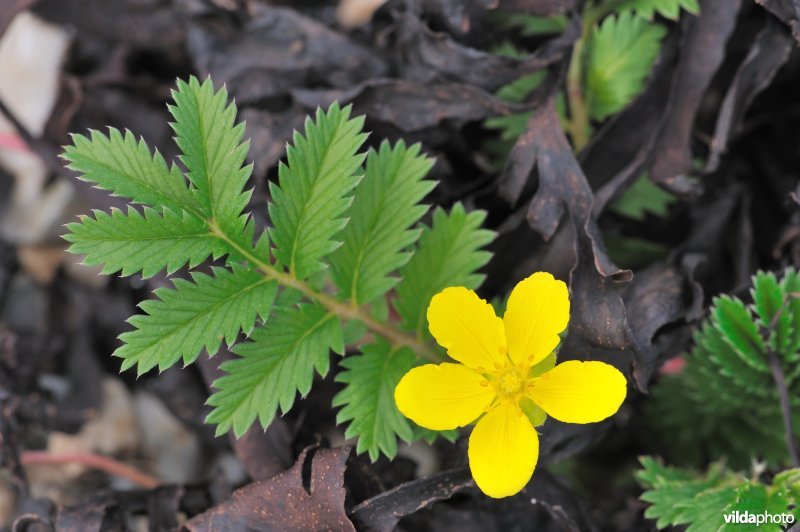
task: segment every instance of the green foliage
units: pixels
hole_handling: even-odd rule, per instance
[[[99,188],[111,192],[115,195],[128,198],[137,203],[168,208],[176,212],[184,210],[197,214],[200,209],[200,204],[186,185],[185,179],[179,168],[174,164],[169,166],[158,152],[153,153],[142,138],[137,142],[131,131],[126,131],[124,135],[114,128],[110,128],[108,137],[97,131],[90,131],[89,137],[78,134],[71,135],[73,144],[66,147],[63,156],[68,162],[67,167],[79,173],[79,179],[92,183]]]
[[[642,457],[642,468],[636,475],[639,484],[646,490],[640,498],[650,504],[644,516],[656,520],[656,525],[660,530],[670,526],[687,525],[687,532],[703,532],[709,530],[726,531],[743,530],[741,524],[725,523],[725,515],[736,512],[755,514],[790,514],[800,516],[798,482],[800,478],[800,469],[787,470],[775,476],[771,485],[727,471],[720,463],[713,464],[703,473],[666,466],[649,457]],[[759,530],[779,531],[784,529],[778,524],[768,523],[762,525]]]
[[[275,248],[275,256],[293,275],[303,279],[326,268],[321,259],[341,245],[332,238],[348,223],[344,215],[353,200],[351,193],[361,179],[357,173],[365,157],[357,152],[367,137],[362,133],[363,117],[350,119],[350,108],[341,109],[335,104],[325,113],[318,109],[315,123],[308,118],[305,125],[306,135],[295,133],[292,146],[287,147],[287,164],[279,163],[279,184],[270,183],[270,191],[273,201],[268,210],[274,226],[270,232]]]
[[[747,467],[752,459],[764,460],[771,465],[779,466],[788,462],[779,397],[770,363],[773,359],[785,377],[790,403],[795,412],[800,408],[800,371],[798,347],[794,337],[800,328],[800,309],[795,288],[800,284],[800,275],[790,268],[780,282],[773,273],[759,273],[753,277],[752,304],[748,305],[735,297],[723,296],[715,300],[708,320],[695,334],[694,347],[686,358],[686,366],[681,373],[664,379],[655,386],[648,416],[656,432],[671,441],[664,451],[674,462],[700,464],[704,456],[725,456],[733,467]],[[795,415],[794,437],[800,434],[800,423]]]
[[[175,120],[171,125],[176,134],[176,142],[182,152],[180,159],[186,168],[188,180],[195,186],[193,191],[202,206],[202,212],[227,232],[242,232],[246,219],[242,213],[248,202],[252,192],[244,189],[252,169],[252,165],[243,166],[249,149],[249,141],[242,142],[245,127],[244,123],[235,124],[236,108],[233,103],[229,104],[225,88],[215,92],[210,78],[201,84],[193,76],[188,83],[178,80],[177,87],[172,93],[175,104],[167,107]]]
[[[376,459],[380,453],[395,456],[398,440],[433,439],[438,433],[420,430],[398,413],[392,390],[405,370],[421,362],[420,356],[436,356],[420,318],[434,293],[453,283],[476,287],[484,278],[476,272],[491,256],[482,249],[494,236],[480,226],[486,214],[479,211],[469,213],[458,203],[449,213],[437,208],[430,228],[419,223],[429,208],[420,203],[435,185],[424,178],[434,162],[422,154],[420,145],[383,143],[377,150],[364,151],[363,117],[350,118],[351,108],[334,105],[306,121],[304,132],[297,132],[278,173],[278,182],[271,184],[270,230],[257,233],[252,216],[246,209],[252,191],[246,189],[251,167],[245,164],[249,144],[243,140],[244,124],[236,124],[236,109],[223,89],[215,91],[211,82],[179,81],[170,110],[185,173],[128,132],[90,133],[88,137],[76,134],[63,156],[82,179],[132,201],[126,211],[96,212],[68,225],[70,251],[85,255],[85,263],[102,265],[105,273],[152,275],[194,268],[209,258],[224,260],[224,265],[172,279],[173,287],[156,289],[155,299],[141,302],[142,313],[129,318],[133,329],[122,334],[115,355],[122,359],[122,370],[136,366],[138,373],[194,362],[203,351],[212,356],[226,343],[237,357],[224,363],[209,404],[214,407],[207,419],[221,434],[231,429],[239,437],[257,421],[265,428],[279,411],[286,414],[298,396],[308,395],[316,375],[327,375],[332,351],[344,356],[346,345],[357,346],[361,353],[344,358],[337,380],[346,386],[335,398],[340,423],[348,423],[347,435],[359,437],[358,450]],[[390,311],[394,287],[401,321]]]
[[[159,288],[154,293],[160,300],[146,300],[139,305],[146,314],[132,316],[129,321],[136,329],[120,335],[124,345],[113,354],[123,359],[122,371],[136,365],[139,375],[156,366],[163,370],[171,366],[182,358],[185,366],[195,361],[204,347],[210,356],[217,352],[223,340],[231,347],[241,331],[248,335],[252,330],[258,317],[264,318],[269,315],[276,293],[277,282],[234,263],[231,270],[213,268],[213,276],[197,272],[192,274],[192,282],[179,278],[174,280],[175,289]]]
[[[336,316],[317,305],[302,305],[286,308],[279,308],[266,324],[253,334],[250,342],[235,346],[234,352],[241,357],[223,364],[222,369],[227,374],[213,383],[218,390],[207,402],[216,409],[208,416],[208,422],[217,424],[217,434],[221,434],[232,428],[238,438],[255,422],[256,416],[263,427],[269,426],[279,406],[283,413],[287,413],[293,404],[297,391],[303,396],[307,395],[311,388],[315,371],[324,377],[329,371],[329,350],[344,354],[341,324]]]
[[[631,10],[641,17],[651,21],[655,17],[656,13],[668,19],[675,20],[679,18],[682,9],[692,14],[696,15],[700,12],[699,0],[625,0],[619,5],[615,7],[617,11]]]
[[[423,179],[432,166],[433,161],[420,155],[420,144],[407,148],[401,140],[392,148],[388,142],[383,142],[378,151],[372,150],[368,153],[365,177],[356,190],[356,198],[349,212],[350,220],[341,235],[344,243],[330,258],[333,280],[340,289],[341,296],[360,304],[370,303],[390,290],[400,279],[388,276],[407,262],[411,255],[409,250],[419,237],[420,229],[411,229],[426,212],[427,206],[418,203],[433,189],[434,183]]]
[[[184,211],[180,214],[165,208],[162,215],[151,208],[144,207],[143,214],[129,206],[127,214],[113,208],[110,214],[94,210],[94,217],[82,217],[80,223],[70,223],[67,227],[70,233],[64,238],[73,244],[68,250],[73,253],[86,255],[85,263],[89,265],[104,264],[102,273],[109,274],[120,271],[124,277],[140,272],[144,278],[151,277],[163,269],[172,273],[187,264],[194,268],[212,254],[216,258],[225,252],[224,246],[210,235],[207,227],[203,220]]]
[[[666,34],[666,29],[662,26],[650,23],[630,11],[625,11],[616,16],[610,16],[592,30],[591,36],[587,43],[586,56],[586,98],[590,116],[596,120],[601,120],[619,111],[632,101],[644,87],[644,83],[660,51],[661,42]]]
[[[560,33],[565,30],[568,24],[568,18],[564,15],[557,15],[549,17],[544,17],[522,13],[509,13],[499,12],[495,18],[499,26],[506,28],[516,29],[522,37],[532,37],[544,35]]]
[[[493,240],[494,232],[480,228],[486,215],[481,210],[467,213],[461,204],[455,204],[449,215],[440,207],[434,211],[432,227],[424,227],[417,252],[400,272],[402,279],[396,290],[395,308],[403,320],[404,326],[421,336],[426,330],[426,310],[431,297],[448,286],[462,286],[475,289],[484,281],[484,275],[475,272],[489,261],[491,255],[483,247]]]
[[[337,377],[337,381],[346,384],[345,388],[334,397],[333,406],[344,406],[337,416],[337,423],[350,422],[344,435],[349,438],[358,436],[357,452],[368,451],[371,459],[376,460],[382,452],[391,459],[397,454],[397,437],[407,442],[412,440],[413,434],[411,422],[399,412],[394,401],[394,390],[403,375],[415,365],[415,354],[407,348],[394,349],[384,341],[374,344],[370,344],[362,347],[362,354],[345,358],[341,364],[344,369]]]
[[[648,177],[644,175],[638,179],[616,200],[609,206],[609,210],[619,215],[640,221],[644,220],[648,213],[658,217],[663,217],[667,215],[670,206],[677,201],[675,196],[652,183]]]

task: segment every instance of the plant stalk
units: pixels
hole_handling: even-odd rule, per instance
[[[794,426],[792,420],[791,404],[785,376],[778,357],[774,350],[768,347],[767,352],[768,361],[778,393],[782,414],[786,442],[787,448],[791,462],[794,467],[800,467],[800,460],[794,435]],[[772,319],[764,335],[766,342],[768,342],[772,334],[776,329],[779,319],[792,296],[790,293],[788,298],[784,300]]]
[[[780,362],[776,354],[770,349],[768,353],[769,364],[779,397],[783,420],[787,448],[793,467],[800,467],[800,460],[793,432],[793,427],[791,407],[785,376],[781,367]]]
[[[212,219],[208,224],[212,234],[219,238],[253,264],[269,279],[273,279],[283,286],[297,290],[307,297],[317,302],[331,312],[347,320],[356,320],[361,322],[371,331],[387,339],[395,347],[410,347],[416,354],[433,362],[442,362],[441,357],[426,343],[416,337],[396,328],[377,321],[360,307],[341,302],[334,297],[317,291],[304,282],[285,272],[279,270],[255,256],[252,251],[243,247],[225,234]]]

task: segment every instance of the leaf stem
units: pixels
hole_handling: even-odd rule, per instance
[[[334,297],[315,290],[303,281],[286,272],[277,269],[272,265],[260,259],[250,250],[244,247],[224,233],[218,225],[212,220],[207,222],[213,235],[222,240],[229,246],[253,264],[268,278],[273,279],[283,286],[295,289],[310,299],[314,300],[331,312],[347,320],[357,320],[361,322],[371,331],[385,338],[394,346],[403,346],[411,348],[416,354],[433,362],[441,362],[441,356],[433,350],[430,345],[407,333],[389,325],[380,322],[371,317],[363,308],[339,301]]]
[[[794,435],[791,408],[785,377],[778,358],[770,348],[768,354],[769,365],[775,382],[779,398],[782,414],[787,448],[793,467],[800,467],[800,456],[798,452]]]
[[[570,117],[567,126],[568,132],[572,140],[574,152],[579,152],[588,142],[588,133],[590,125],[587,106],[583,96],[581,58],[583,51],[584,39],[583,35],[573,46],[566,82],[566,88]]]
[[[794,428],[792,420],[791,404],[785,377],[779,358],[773,349],[768,347],[767,352],[768,361],[773,377],[778,395],[782,413],[786,443],[790,459],[794,467],[800,467],[800,460],[794,435]],[[780,317],[789,301],[792,297],[791,293],[783,302],[773,317],[766,331],[765,338],[767,345],[772,334],[776,328]]]

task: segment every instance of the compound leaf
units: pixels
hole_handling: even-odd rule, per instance
[[[722,295],[714,301],[713,317],[715,326],[723,332],[725,341],[729,343],[741,358],[753,368],[762,371],[769,371],[769,367],[766,361],[764,341],[759,333],[756,325],[750,312],[741,300]]]
[[[109,128],[108,137],[99,131],[91,130],[88,137],[78,134],[71,135],[73,144],[66,147],[63,156],[68,162],[67,167],[79,173],[78,178],[95,184],[100,189],[110,191],[114,195],[129,198],[135,202],[149,205],[158,209],[166,207],[176,212],[180,212],[185,209],[196,213],[200,211],[200,204],[191,192],[181,171],[175,164],[168,167],[166,162],[158,151],[152,152],[143,139],[137,141],[132,132],[126,130],[124,134],[114,128]]]
[[[449,214],[439,207],[434,211],[432,226],[424,228],[414,255],[401,271],[402,281],[397,285],[395,307],[402,319],[405,327],[422,336],[426,328],[426,311],[431,298],[440,291],[449,286],[462,286],[473,289],[479,287],[485,276],[476,272],[489,261],[491,253],[481,249],[494,239],[494,232],[480,228],[486,215],[484,211],[475,211],[467,213],[462,204],[456,203]]]
[[[191,267],[195,267],[212,254],[216,257],[226,252],[222,242],[212,236],[203,220],[185,211],[178,213],[165,208],[162,215],[147,206],[143,210],[143,214],[129,205],[127,214],[118,209],[112,209],[110,214],[100,211],[94,211],[94,217],[82,216],[81,221],[68,224],[69,233],[63,237],[72,244],[68,250],[73,253],[86,255],[85,263],[89,265],[103,264],[102,274],[109,274],[120,271],[124,277],[141,271],[143,277],[148,278],[166,268],[168,275],[187,264]]]
[[[790,301],[785,296],[784,290],[773,273],[759,272],[754,276],[752,294],[755,309],[759,319],[758,325],[765,331],[770,331],[767,341],[773,350],[780,353],[788,352],[792,342],[792,316],[789,307]]]
[[[651,21],[654,17],[656,13],[668,19],[675,20],[679,18],[682,9],[692,14],[696,15],[700,12],[699,0],[627,0],[616,9],[621,10],[631,9],[639,16]]]
[[[420,230],[411,228],[423,215],[429,207],[418,204],[436,184],[423,179],[434,162],[421,154],[419,143],[407,148],[404,142],[400,140],[393,148],[385,140],[377,152],[371,149],[367,156],[365,177],[357,187],[354,202],[349,212],[350,221],[341,234],[344,244],[331,255],[330,260],[333,281],[340,288],[342,296],[357,304],[367,304],[389,291],[400,279],[389,275],[407,262],[411,255],[408,249],[419,238]]]
[[[609,16],[601,24],[594,28],[588,42],[586,76],[587,92],[587,103],[592,119],[601,120],[619,111],[632,101],[634,97],[640,93],[653,64],[659,53],[661,41],[666,34],[666,29],[659,25],[649,23],[628,10],[616,16]]]
[[[398,411],[394,398],[394,391],[402,376],[415,365],[415,354],[407,348],[393,348],[382,339],[376,343],[365,345],[360,355],[348,356],[339,364],[345,369],[336,376],[337,382],[345,383],[345,388],[333,398],[333,407],[344,406],[337,416],[337,424],[349,422],[345,434],[347,438],[358,437],[357,453],[367,451],[372,461],[377,460],[381,452],[391,459],[397,454],[397,437],[409,442],[413,436],[411,423]]]
[[[124,344],[113,354],[123,359],[122,371],[136,365],[139,375],[156,366],[163,371],[182,358],[185,364],[190,364],[197,358],[204,347],[210,356],[217,352],[223,340],[231,346],[241,330],[248,335],[252,330],[258,317],[264,319],[269,315],[277,290],[276,282],[234,263],[231,270],[217,267],[213,269],[213,276],[197,272],[192,273],[192,282],[182,279],[174,279],[174,289],[162,288],[154,291],[159,300],[146,300],[139,305],[146,313],[133,316],[128,320],[136,329],[119,335]]]
[[[315,122],[308,118],[305,124],[305,135],[295,132],[292,145],[287,148],[287,163],[279,163],[278,184],[270,183],[272,202],[268,208],[272,224],[270,235],[275,246],[275,257],[297,277],[303,279],[325,268],[322,259],[341,245],[333,238],[348,222],[343,216],[352,203],[351,191],[359,182],[358,170],[365,157],[357,152],[367,137],[362,132],[363,117],[350,118],[351,106],[341,109],[335,102],[326,113],[318,108]]]
[[[324,377],[329,369],[330,349],[340,353],[344,352],[341,323],[337,317],[316,304],[303,304],[291,307],[279,307],[264,325],[253,332],[250,342],[235,346],[234,352],[240,357],[222,364],[222,369],[226,374],[212,384],[218,390],[207,402],[214,408],[205,421],[218,425],[216,431],[218,435],[228,431],[232,427],[236,436],[242,436],[257,418],[265,429],[272,421],[279,407],[284,414],[290,409],[298,392],[304,397],[310,390],[315,371]]]

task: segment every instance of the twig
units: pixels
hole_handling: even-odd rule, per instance
[[[782,414],[786,443],[791,462],[794,467],[800,467],[800,460],[794,435],[794,428],[792,420],[791,404],[786,383],[786,379],[779,359],[776,353],[769,347],[767,347],[767,355],[769,364],[775,383],[779,398]],[[794,293],[790,293],[773,317],[764,335],[767,342],[777,326],[778,321],[786,305],[792,298],[798,296]]]
[[[136,468],[106,456],[89,453],[75,453],[53,454],[43,451],[23,451],[20,456],[23,465],[42,464],[78,464],[102,471],[108,474],[126,479],[137,485],[147,489],[153,489],[160,484],[159,479],[143,472]]]
[[[52,173],[57,174],[62,170],[62,166],[55,148],[49,144],[41,140],[34,137],[8,107],[0,97],[0,115],[5,116],[15,129],[21,140],[26,144],[29,149],[37,154],[44,162]]]
[[[782,413],[786,442],[791,462],[794,467],[800,467],[800,461],[793,432],[793,427],[790,401],[784,374],[781,367],[779,359],[770,348],[768,354],[769,363],[776,386],[779,397]]]

